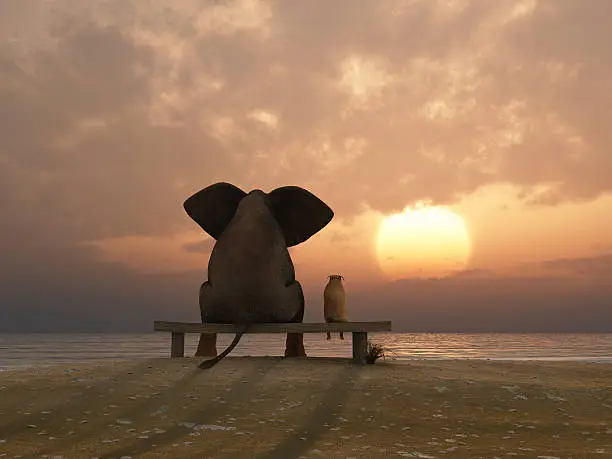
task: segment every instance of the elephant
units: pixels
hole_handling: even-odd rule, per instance
[[[203,189],[189,197],[183,204],[186,213],[208,234],[216,241],[208,262],[208,280],[201,285],[199,295],[201,317],[202,323],[228,323],[236,325],[236,334],[231,344],[218,356],[216,350],[216,334],[202,334],[196,355],[215,356],[199,365],[202,369],[212,367],[232,351],[250,324],[265,323],[303,322],[305,302],[301,285],[295,278],[295,270],[288,249],[305,241],[325,227],[335,215],[330,207],[312,193],[297,186],[282,186],[268,193],[255,189],[247,193],[236,186],[225,182],[218,182]],[[287,333],[285,357],[305,356],[302,333]]]

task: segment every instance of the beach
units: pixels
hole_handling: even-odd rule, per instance
[[[479,360],[436,360],[380,361],[375,365],[357,366],[342,358],[287,359],[268,357],[230,357],[206,372],[195,367],[200,360],[157,358],[24,368],[0,372],[0,457],[97,458],[159,457],[174,458],[368,458],[372,457],[469,458],[612,458],[612,364],[589,362],[495,361]]]

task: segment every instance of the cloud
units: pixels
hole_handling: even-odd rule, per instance
[[[401,2],[383,7],[374,2],[346,3],[293,3],[227,2],[197,10],[193,2],[165,3],[162,8],[144,9],[129,1],[115,7],[95,2],[82,16],[56,5],[56,19],[48,26],[56,46],[24,55],[7,46],[2,58],[2,119],[4,191],[12,190],[14,206],[29,206],[47,223],[53,210],[69,215],[73,233],[101,237],[176,229],[184,224],[175,205],[191,191],[223,177],[244,186],[270,189],[285,182],[307,185],[331,201],[340,217],[356,212],[362,202],[382,211],[398,210],[420,198],[448,202],[489,183],[510,182],[523,187],[525,199],[542,204],[592,198],[609,190],[610,140],[605,119],[610,98],[608,74],[612,69],[606,46],[612,30],[605,25],[609,6],[604,3],[562,7],[553,2]],[[143,201],[153,198],[156,212],[147,212]],[[121,19],[127,13],[139,19],[137,25]],[[36,196],[46,196],[44,209],[38,209]]]
[[[26,74],[14,63],[5,58],[0,64],[3,86],[0,91],[0,110],[7,121],[0,128],[0,137],[4,140],[0,186],[8,201],[7,217],[8,229],[16,237],[23,240],[49,234],[73,243],[107,237],[143,234],[168,234],[185,225],[181,204],[189,188],[184,183],[196,179],[210,180],[224,163],[223,149],[215,140],[200,133],[196,136],[186,127],[153,125],[149,119],[149,108],[152,92],[149,75],[155,66],[151,47],[136,45],[124,32],[112,27],[101,28],[90,26],[67,33],[58,40],[56,51],[42,54],[34,63],[32,74]]]
[[[205,253],[210,254],[216,242],[213,238],[208,238],[201,241],[189,243],[183,245],[184,250],[188,252]]]
[[[465,269],[454,273],[452,277],[457,278],[468,278],[466,279],[475,278],[486,278],[495,277],[496,272],[490,269],[477,268],[472,269]]]
[[[340,244],[349,242],[351,241],[351,237],[349,234],[338,231],[334,231],[331,235],[330,240],[331,242]]]
[[[383,3],[361,0],[292,2],[247,0],[203,3],[194,1],[126,2],[40,3],[34,14],[21,3],[0,3],[0,193],[2,197],[0,248],[7,263],[0,274],[10,280],[14,304],[44,303],[31,285],[45,286],[49,304],[60,305],[75,284],[83,288],[79,301],[115,301],[107,291],[98,289],[92,279],[113,290],[131,278],[143,294],[154,280],[100,256],[103,243],[138,237],[159,240],[194,229],[181,204],[193,192],[215,181],[230,181],[244,189],[261,188],[268,191],[281,185],[296,184],[312,190],[333,208],[339,221],[349,222],[366,207],[383,212],[398,211],[420,199],[446,204],[489,184],[506,183],[520,187],[524,201],[542,206],[591,199],[612,189],[612,137],[607,124],[611,97],[611,7],[607,2],[561,3],[549,0],[515,2],[400,0]],[[184,284],[168,277],[177,292]]]
[[[550,260],[542,264],[545,269],[549,269],[555,272],[584,276],[600,278],[612,278],[612,254],[598,255],[600,256],[565,259]]]

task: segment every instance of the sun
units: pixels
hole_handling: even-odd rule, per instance
[[[459,215],[448,209],[441,207],[432,207],[419,203],[414,208],[407,207],[402,213],[390,215],[383,220],[378,231],[376,243],[376,254],[383,273],[390,279],[443,277],[464,268],[469,260],[471,249],[470,238],[464,221]]]

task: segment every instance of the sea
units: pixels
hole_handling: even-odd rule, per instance
[[[477,333],[473,334],[455,333],[386,333],[369,333],[369,340],[384,347],[387,358],[403,361],[413,359],[480,359],[503,360],[582,361],[612,363],[612,334],[515,334],[507,333],[499,334]],[[54,334],[50,333],[22,334],[12,333],[0,334],[0,372],[19,367],[42,366],[108,360],[169,357],[170,347],[170,334],[161,332],[133,334],[80,334],[76,333]],[[231,354],[235,356],[280,356],[284,353],[285,336],[281,334],[253,334],[245,336]],[[327,340],[325,334],[304,334],[304,343],[308,356],[350,357],[352,350],[351,334],[346,332],[344,341],[340,340],[338,334],[332,334],[332,340]],[[185,338],[185,356],[192,356],[197,346],[198,335],[188,334]],[[234,335],[218,335],[217,347],[219,351],[229,344]]]

